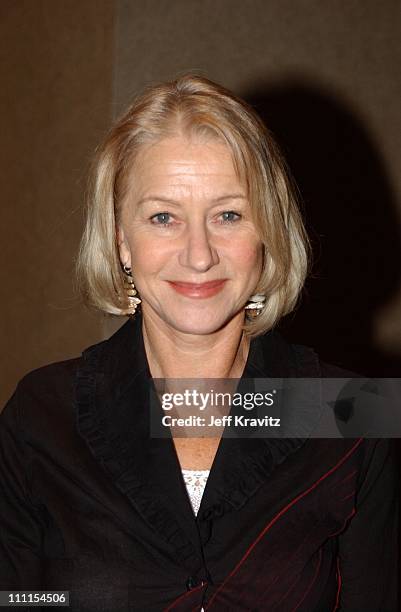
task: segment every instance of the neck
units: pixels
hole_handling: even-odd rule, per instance
[[[240,313],[223,328],[211,334],[203,335],[194,335],[180,332],[173,329],[163,322],[151,315],[144,315],[142,327],[145,349],[151,373],[154,378],[241,378],[249,352],[249,340],[244,334],[242,328],[244,320],[244,313]]]

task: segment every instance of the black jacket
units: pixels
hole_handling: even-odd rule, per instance
[[[128,322],[108,340],[87,349],[82,357],[41,368],[25,376],[1,416],[0,497],[0,590],[69,590],[71,611],[119,611],[204,610],[303,611],[392,612],[397,610],[397,477],[392,447],[388,440],[340,439],[221,439],[197,518],[193,516],[172,440],[149,437],[149,372],[139,319]],[[333,375],[309,348],[290,345],[275,331],[253,341],[243,377],[315,377]]]

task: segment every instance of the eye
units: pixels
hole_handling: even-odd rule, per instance
[[[233,211],[226,211],[220,214],[220,216],[222,220],[222,223],[233,223],[237,221],[241,218],[241,215]]]
[[[151,222],[156,225],[170,225],[171,221],[170,213],[166,212],[161,212],[151,217]]]

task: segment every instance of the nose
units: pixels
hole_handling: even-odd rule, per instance
[[[184,245],[179,255],[179,261],[182,266],[189,268],[197,272],[206,272],[213,266],[219,263],[219,259],[217,251],[213,245],[207,227],[201,223],[195,223],[187,228]]]

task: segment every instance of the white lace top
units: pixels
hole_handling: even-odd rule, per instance
[[[192,470],[182,469],[182,473],[188,494],[195,516],[197,515],[200,505],[201,501],[208,477],[210,473],[210,470]]]
[[[188,494],[195,516],[197,515],[203,494],[210,471],[211,470],[195,470],[181,469]],[[204,612],[203,606],[200,612]]]

